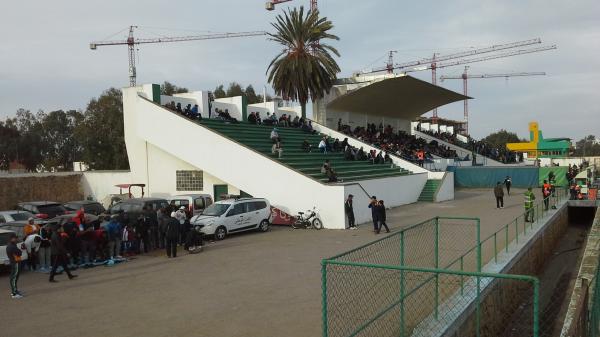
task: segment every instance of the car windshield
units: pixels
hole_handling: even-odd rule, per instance
[[[11,233],[0,233],[0,246],[6,246],[10,240],[10,237]]]
[[[14,221],[25,221],[29,219],[29,218],[33,216],[33,214],[28,212],[16,212],[18,213],[14,213],[10,214]]]
[[[213,204],[205,209],[202,215],[213,216],[220,216],[226,212],[230,205],[231,204]]]

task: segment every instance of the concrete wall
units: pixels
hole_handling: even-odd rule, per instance
[[[223,110],[223,111],[227,109],[230,115],[238,120],[243,120],[242,115],[243,104],[242,103],[242,96],[237,96],[235,97],[231,97],[215,99],[212,103],[213,116],[216,116],[215,109]]]
[[[78,200],[82,200],[84,197],[83,191],[80,185],[81,173],[74,173],[33,174],[19,174],[0,176],[0,210],[11,210],[18,202],[35,201],[41,201],[45,200],[49,201],[64,202]]]
[[[361,181],[354,183],[349,183],[344,186],[344,196],[346,197],[350,194],[354,195],[353,202],[355,218],[357,224],[370,222],[372,218],[371,211],[368,207],[371,196],[375,195],[378,199],[383,200],[388,208],[416,202],[427,179],[427,173],[422,173],[413,175]]]
[[[436,195],[435,196],[435,202],[439,202],[451,200],[454,200],[454,172],[444,172],[442,179],[441,177],[442,182]]]
[[[564,234],[568,225],[568,208],[564,202],[562,207],[554,214],[545,219],[546,223],[530,236],[527,241],[500,270],[492,271],[506,274],[529,275],[535,276],[543,269],[544,263],[553,252],[554,247]],[[482,293],[483,299],[481,306],[482,336],[498,336],[505,330],[507,325],[514,314],[519,312],[520,306],[525,302],[530,303],[533,296],[533,289],[529,283],[496,279],[488,285]],[[460,337],[465,336],[476,336],[475,326],[476,314],[474,303],[444,334],[444,336]],[[532,325],[530,317],[522,317],[523,324]]]

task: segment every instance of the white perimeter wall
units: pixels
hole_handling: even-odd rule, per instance
[[[213,117],[218,115],[214,113],[215,109],[223,110],[223,111],[227,109],[231,117],[235,118],[240,121],[242,120],[242,96],[238,96],[234,97],[231,97],[215,99],[212,103]]]
[[[413,175],[360,181],[355,183],[349,183],[345,185],[344,194],[346,198],[351,193],[353,196],[353,205],[356,223],[363,223],[372,221],[371,210],[367,207],[370,201],[370,197],[374,195],[379,199],[384,201],[387,209],[389,208],[416,202],[427,179],[427,173],[421,173]],[[345,224],[347,225],[347,218]]]
[[[130,171],[84,171],[81,182],[85,198],[91,197],[94,200],[102,202],[105,197],[111,194],[119,194],[119,188],[114,185],[129,183],[146,183],[146,179],[135,180]],[[139,188],[135,188],[135,192],[139,191]]]

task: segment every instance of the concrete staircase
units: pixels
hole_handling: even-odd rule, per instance
[[[362,161],[344,160],[342,152],[329,152],[325,154],[321,153],[317,147],[322,138],[321,134],[310,134],[296,128],[277,127],[283,150],[282,158],[278,158],[278,154],[272,154],[270,134],[274,126],[255,125],[244,122],[236,123],[227,123],[221,120],[213,119],[203,119],[199,123],[218,133],[260,153],[273,160],[278,161],[294,170],[310,177],[322,183],[327,183],[328,179],[320,170],[325,160],[329,160],[333,169],[337,172],[338,178],[345,182],[406,175],[413,173],[405,169],[388,164],[372,164],[369,160]],[[312,152],[306,152],[300,147],[305,139],[312,145]]]
[[[420,201],[434,202],[436,193],[442,181],[438,179],[428,179],[418,199]]]

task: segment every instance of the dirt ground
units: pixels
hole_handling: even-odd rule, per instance
[[[25,273],[20,280],[20,288],[25,292],[26,298],[16,300],[10,299],[7,273],[0,274],[0,284],[6,288],[0,297],[0,311],[3,317],[0,335],[13,337],[46,336],[58,337],[81,336],[203,336],[218,337],[251,336],[270,337],[321,336],[321,299],[320,260],[373,240],[378,237],[373,233],[371,224],[364,224],[357,230],[295,230],[285,227],[274,227],[269,233],[248,233],[230,237],[223,241],[209,244],[203,253],[192,255],[182,254],[175,259],[167,259],[162,252],[139,257],[134,260],[112,267],[100,267],[77,271],[78,278],[70,282],[65,275],[58,276],[59,284],[48,283],[47,274]],[[492,189],[471,189],[456,191],[456,200],[442,203],[416,203],[388,211],[388,223],[394,231],[437,215],[481,217],[482,222],[482,238],[492,233],[523,211],[523,190],[515,189],[511,196],[505,197],[505,209],[496,209]]]

